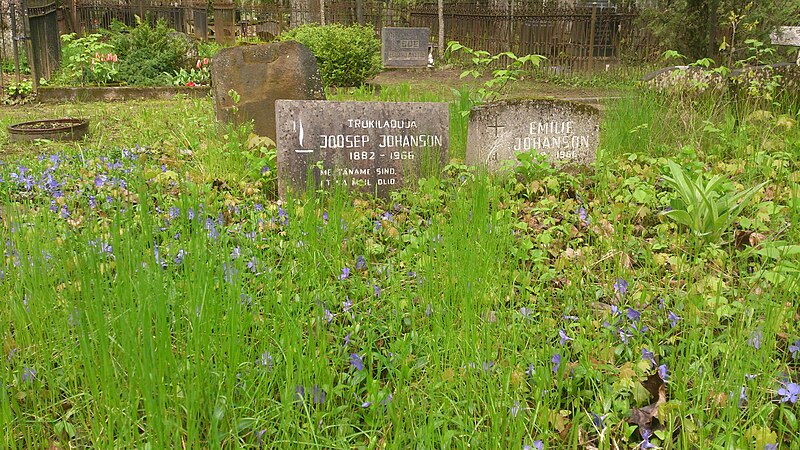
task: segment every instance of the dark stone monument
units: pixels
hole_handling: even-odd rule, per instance
[[[516,100],[495,102],[472,108],[469,121],[466,160],[466,164],[486,166],[490,171],[498,171],[504,164],[517,165],[517,153],[536,151],[548,156],[549,161],[557,165],[578,164],[585,165],[595,161],[599,132],[599,111],[594,107],[583,104],[559,100]]]
[[[430,32],[429,28],[385,27],[381,31],[382,43],[382,61],[385,68],[424,68],[428,66],[429,60],[429,52],[428,45]]]
[[[254,119],[254,133],[276,140],[275,113],[275,99],[325,99],[316,59],[309,49],[301,44],[293,41],[287,41],[278,43],[236,47],[223,49],[213,60],[212,71],[212,94],[214,99],[215,113],[218,120],[239,123]],[[231,96],[231,89],[240,97],[237,104]]]
[[[443,103],[353,102],[278,100],[276,104],[278,181],[280,194],[283,198],[288,190],[303,191],[308,187],[308,175],[313,176],[313,186],[329,189],[339,185],[347,188],[386,197],[393,191],[409,185],[421,175],[438,172],[448,161],[449,135],[449,122],[448,105]]]

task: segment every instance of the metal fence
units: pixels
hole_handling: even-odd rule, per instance
[[[55,19],[60,32],[72,31],[83,34],[111,27],[115,20],[132,27],[139,20],[154,22],[160,19],[176,30],[204,39],[212,39],[228,44],[240,37],[268,41],[282,32],[304,23],[372,24],[378,34],[383,27],[413,26],[430,28],[433,47],[437,46],[439,20],[437,7],[435,3],[411,4],[406,0],[275,0],[271,3],[243,0],[238,3],[227,0],[66,0],[58,8],[54,0],[27,0],[40,8],[30,17],[33,21],[46,19],[47,23],[37,24],[36,29],[56,30]],[[539,54],[548,58],[546,64],[554,70],[566,72],[586,71],[616,65],[621,61],[652,61],[659,53],[659,45],[643,28],[636,26],[637,10],[629,6],[615,6],[609,1],[599,1],[589,5],[576,0],[473,0],[469,3],[448,1],[443,10],[445,41],[457,41],[469,47],[495,53],[511,51],[518,55]],[[44,42],[52,41],[53,31],[37,40]],[[26,0],[0,0],[0,4],[21,3]],[[50,49],[43,49],[33,55],[47,53]],[[7,19],[0,24],[8,28]]]

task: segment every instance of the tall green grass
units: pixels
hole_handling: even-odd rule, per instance
[[[758,242],[736,245],[735,232],[797,244],[797,128],[774,125],[785,112],[775,111],[769,134],[747,121],[728,128],[727,109],[684,111],[647,96],[609,106],[604,115],[596,170],[574,174],[542,170],[538,179],[520,175],[500,179],[456,166],[443,176],[423,178],[414,192],[402,192],[385,201],[357,198],[341,190],[273,202],[268,192],[249,193],[197,175],[218,163],[228,143],[212,136],[202,104],[187,101],[174,107],[187,115],[172,131],[155,129],[159,114],[149,113],[153,134],[131,132],[136,111],[118,125],[125,136],[150,150],[110,150],[86,141],[79,150],[62,146],[60,157],[17,157],[0,166],[0,295],[7,302],[0,312],[3,346],[0,404],[3,448],[73,447],[175,448],[385,448],[522,448],[541,440],[545,448],[636,448],[643,443],[641,427],[630,421],[632,412],[657,401],[645,386],[664,389],[651,442],[664,449],[798,447],[797,404],[785,400],[778,390],[798,380],[798,358],[789,349],[800,337],[796,319],[798,272],[782,271],[782,283],[764,275],[780,271],[776,262],[757,253]],[[672,195],[660,180],[665,159],[677,159],[688,168],[722,173],[743,187],[769,179],[774,195],[761,195],[727,234],[731,243],[704,245],[658,214]],[[466,116],[453,117],[452,112],[469,110],[469,95],[432,99],[401,87],[380,92],[355,91],[346,98],[451,102],[451,142],[461,142]],[[180,135],[193,151],[191,158],[158,144],[161,138]],[[252,186],[251,170],[232,167],[230,179]],[[705,119],[724,134],[726,140],[709,137]],[[161,164],[179,176],[164,179]],[[682,125],[680,114],[696,114]],[[642,355],[652,351],[655,365]]]

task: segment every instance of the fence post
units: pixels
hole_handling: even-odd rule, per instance
[[[590,73],[593,71],[594,49],[595,33],[597,10],[597,5],[595,4],[592,9],[589,44],[588,72]]]
[[[364,25],[363,4],[363,0],[355,0],[355,7],[356,19],[359,25]]]
[[[27,0],[20,0],[20,4],[22,15],[23,36],[19,39],[25,39],[26,43],[27,57],[32,77],[32,86],[33,92],[38,92],[39,75],[36,58],[33,51],[29,18],[29,13]]]
[[[10,23],[12,35],[12,50],[14,57],[16,79],[18,84],[21,82],[20,61],[18,43],[19,38],[16,21],[16,6],[14,3],[10,3],[9,7],[10,9]]]

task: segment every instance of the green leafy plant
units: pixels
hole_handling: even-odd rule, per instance
[[[210,67],[211,61],[208,57],[203,59],[198,59],[195,67],[188,70],[184,68],[182,68],[167,77],[169,84],[177,86],[195,86],[210,85],[211,81]]]
[[[685,226],[707,243],[719,243],[724,232],[731,226],[753,195],[764,186],[766,182],[739,192],[726,191],[723,186],[728,180],[720,175],[716,175],[707,180],[700,174],[695,177],[686,173],[676,162],[669,160],[667,165],[670,175],[662,177],[678,196],[670,202],[670,208],[661,213],[681,225]]]
[[[511,81],[517,81],[529,71],[529,66],[538,67],[546,58],[542,56],[531,54],[523,56],[519,56],[509,51],[499,53],[495,55],[483,50],[474,50],[455,41],[450,41],[445,52],[445,58],[452,58],[456,52],[464,54],[471,63],[470,67],[463,71],[459,78],[470,76],[478,78],[484,75],[487,71],[491,70],[492,78],[485,82],[479,92],[480,98],[490,100],[498,97]],[[491,68],[500,66],[499,68],[491,69]]]
[[[112,45],[105,41],[103,35],[95,33],[80,37],[74,33],[60,36],[64,45],[62,53],[62,69],[58,79],[67,84],[94,84],[103,85],[118,81],[119,58]]]
[[[3,99],[3,103],[13,105],[26,103],[30,100],[33,90],[32,81],[22,81],[21,83],[13,82],[6,86],[5,91],[5,98]]]
[[[189,60],[190,46],[187,41],[174,35],[174,30],[168,27],[165,21],[159,19],[154,26],[145,20],[139,20],[137,26],[129,27],[116,23],[112,27],[109,42],[119,55],[120,62],[119,71],[120,80],[130,85],[148,85],[167,84],[168,76],[182,68],[187,69],[194,60]]]
[[[380,43],[371,25],[362,26],[358,25],[344,26],[339,24],[323,25],[310,24],[301,26],[281,34],[278,39],[282,41],[294,40],[308,47],[317,59],[323,84],[327,86],[358,86],[381,71]]]

